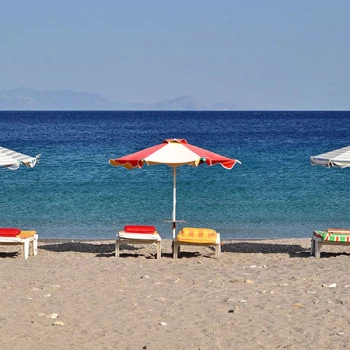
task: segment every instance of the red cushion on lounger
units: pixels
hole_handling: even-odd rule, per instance
[[[147,234],[154,233],[156,230],[155,226],[149,226],[131,225],[127,225],[124,227],[124,231],[130,233],[138,233],[143,234],[141,233]]]
[[[0,236],[3,237],[14,237],[21,233],[21,230],[18,228],[0,228]]]

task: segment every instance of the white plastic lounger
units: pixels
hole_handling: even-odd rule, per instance
[[[34,231],[21,231],[18,235],[14,236],[1,236],[0,234],[0,245],[21,245],[22,249],[22,256],[24,259],[28,259],[29,255],[37,255],[38,239],[38,234]]]
[[[118,257],[120,256],[120,244],[130,244],[134,245],[143,244],[157,244],[157,259],[161,259],[161,238],[154,226],[144,226],[130,225],[124,227],[124,230],[119,231],[116,237],[116,243],[115,256]]]
[[[320,250],[323,245],[336,245],[340,246],[345,245],[350,246],[350,230],[346,229],[338,229],[330,228],[326,231],[322,231],[318,230],[313,232],[311,239],[311,247],[310,254],[316,258],[320,258]]]
[[[220,234],[214,230],[209,228],[198,228],[186,227],[181,230],[173,241],[174,246],[173,249],[173,258],[178,258],[180,251],[180,245],[197,246],[211,246],[215,248],[215,258],[219,259],[221,252],[221,245]]]

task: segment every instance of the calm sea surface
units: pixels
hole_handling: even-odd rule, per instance
[[[1,169],[0,223],[1,227],[17,227],[37,230],[42,239],[111,239],[126,224],[154,224],[164,238],[171,238],[171,225],[163,221],[171,219],[172,205],[172,169],[166,166],[152,166],[130,171],[110,166],[107,161],[159,143],[168,138],[182,138],[193,144],[241,161],[230,171],[219,166],[194,168],[183,166],[178,169],[177,184],[177,218],[187,221],[185,226],[211,227],[219,231],[224,239],[284,237],[311,237],[312,230],[330,227],[350,227],[350,169],[328,169],[310,166],[309,157],[350,144],[350,112],[115,112],[0,112],[0,145],[31,155],[41,154],[40,164],[32,169],[22,167],[16,171]]]

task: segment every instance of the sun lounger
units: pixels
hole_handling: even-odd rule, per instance
[[[120,244],[130,244],[134,245],[141,244],[157,244],[157,259],[161,259],[161,238],[159,234],[154,226],[146,226],[130,225],[124,226],[124,230],[119,231],[116,238],[116,245],[115,256],[119,258],[120,252]]]
[[[187,227],[180,230],[173,243],[173,258],[178,258],[180,251],[180,245],[201,246],[211,246],[215,248],[215,256],[217,259],[220,257],[221,249],[220,234],[214,230],[209,228],[195,228]]]
[[[38,234],[34,231],[22,231],[17,228],[0,228],[0,245],[21,245],[22,249],[22,256],[24,259],[28,259],[29,255],[37,255],[38,238]]]
[[[320,258],[320,250],[323,245],[350,245],[350,230],[342,229],[331,229],[331,228],[326,231],[314,231],[312,235],[311,242],[311,249],[310,253],[317,258]]]

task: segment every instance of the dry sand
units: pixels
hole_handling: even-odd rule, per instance
[[[114,258],[114,241],[70,242],[39,242],[39,255],[22,260],[18,247],[0,246],[1,272],[0,326],[1,334],[1,349],[229,349],[341,349],[350,347],[350,280],[348,276],[350,261],[350,248],[324,246],[321,252],[321,260],[310,256],[310,239],[284,239],[280,240],[246,241],[225,241],[221,258],[215,261],[213,251],[208,248],[198,248],[186,247],[187,252],[178,260],[171,259],[171,241],[164,241],[162,260],[153,259],[156,249],[153,245],[135,247],[127,246],[120,258]]]

